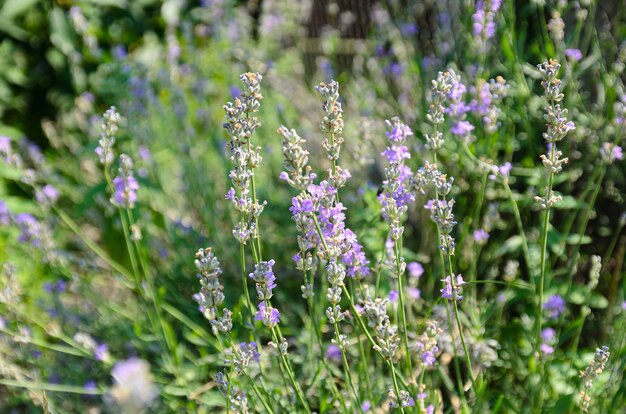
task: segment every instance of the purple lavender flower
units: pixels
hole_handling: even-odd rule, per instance
[[[362,403],[361,408],[361,410],[364,412],[369,412],[371,409],[371,403],[367,400],[366,400]]]
[[[407,290],[407,292],[410,298],[416,300],[420,298],[421,296],[421,290],[415,287],[409,287]]]
[[[12,141],[9,137],[5,136],[0,136],[0,154],[4,157],[8,157],[8,156],[11,152],[11,141]]]
[[[498,173],[504,177],[505,179],[509,179],[510,173],[512,169],[512,164],[509,162],[505,162],[503,165],[498,167],[494,166],[493,169],[494,174],[490,174],[488,178],[491,180],[496,180],[497,176],[495,175]]]
[[[230,93],[233,98],[239,98],[242,93],[242,90],[238,87],[234,85],[233,85],[228,89],[230,89]]]
[[[47,184],[41,190],[36,192],[35,197],[38,202],[43,205],[49,205],[54,203],[59,197],[59,193],[53,185]]]
[[[410,159],[411,157],[407,147],[403,145],[391,145],[391,146],[386,148],[386,149],[381,155],[385,156],[388,162],[396,164],[400,164],[406,159]]]
[[[431,366],[435,364],[436,360],[436,353],[438,352],[438,348],[439,347],[435,346],[430,350],[428,350],[423,353],[421,357],[422,361],[425,366]]]
[[[396,290],[391,290],[389,293],[389,300],[391,303],[395,303],[398,301],[399,297],[399,292]]]
[[[405,23],[401,25],[400,30],[403,36],[409,36],[417,34],[419,30],[418,26],[414,23]]]
[[[65,281],[63,280],[59,280],[54,283],[52,283],[48,282],[44,283],[44,291],[48,293],[61,293],[65,291],[67,285]]]
[[[462,137],[467,137],[475,128],[472,124],[467,121],[459,121],[451,128],[451,132],[456,135]]]
[[[87,380],[83,386],[83,388],[87,391],[95,391],[97,388],[97,386],[94,380]]]
[[[254,361],[258,363],[260,360],[260,354],[258,351],[256,342],[251,342],[249,343],[243,342],[239,344],[239,349],[240,353],[248,356]]]
[[[580,61],[582,58],[582,53],[579,49],[571,48],[570,49],[566,49],[564,53],[567,58],[574,61]]]
[[[392,77],[396,77],[400,76],[404,73],[404,69],[401,63],[397,62],[393,62],[383,68],[383,73],[384,75],[388,75]]]
[[[35,217],[30,214],[26,213],[20,213],[15,216],[15,222],[20,229],[20,234],[18,238],[19,242],[30,242],[34,246],[40,246],[41,244],[40,238],[41,234],[41,226]]]
[[[330,344],[327,348],[325,354],[325,355],[328,360],[339,361],[341,360],[342,353],[340,348],[336,345],[334,344]]]
[[[94,350],[94,355],[97,361],[106,361],[110,359],[109,349],[107,344],[98,344]]]
[[[545,343],[540,344],[540,348],[543,354],[545,355],[549,355],[553,353],[554,353],[554,347],[551,346]]]
[[[405,124],[401,123],[396,123],[393,127],[391,131],[385,133],[389,140],[395,143],[401,143],[405,141],[408,137],[413,135],[413,132],[409,126]]]
[[[465,283],[461,275],[457,275],[454,285],[454,288],[452,287],[451,278],[452,277],[448,276],[441,281],[445,284],[443,289],[439,290],[442,294],[441,297],[445,299],[462,301],[463,297],[460,293],[461,291],[461,286],[465,284]]]
[[[423,267],[420,263],[413,261],[415,262],[410,262],[407,264],[407,268],[409,276],[413,278],[418,279],[423,275],[424,271]]]
[[[117,176],[113,181],[115,191],[112,201],[113,199],[114,204],[121,207],[132,208],[137,200],[137,191],[139,187],[137,180],[132,175],[126,176],[128,177]]]
[[[482,229],[477,229],[479,230],[474,231],[473,236],[474,240],[479,244],[484,244],[489,238],[489,234],[486,230]]]
[[[127,55],[126,47],[123,45],[115,45],[112,49],[112,53],[113,57],[117,60],[122,60],[126,59]]]
[[[257,296],[260,301],[270,300],[273,295],[273,289],[277,286],[275,282],[276,278],[273,272],[272,268],[275,263],[274,259],[267,261],[262,261],[256,264],[254,272],[249,274],[249,277],[255,281],[256,283]]]
[[[551,319],[558,319],[560,315],[564,312],[566,303],[564,299],[559,295],[554,294],[548,297],[544,304],[544,311],[546,312],[546,316]]]
[[[256,319],[263,322],[263,324],[269,327],[273,327],[275,324],[279,323],[280,312],[276,309],[270,306],[270,307],[266,306],[265,301],[261,301],[258,305],[258,310],[256,314]]]
[[[556,339],[556,331],[552,328],[548,327],[548,328],[543,329],[541,333],[542,340],[548,343],[554,343]]]
[[[10,221],[10,213],[7,207],[6,206],[5,202],[0,200],[0,224],[5,225],[7,225]]]

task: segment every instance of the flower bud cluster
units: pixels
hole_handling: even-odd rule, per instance
[[[330,160],[334,161],[338,160],[342,144],[344,140],[342,134],[344,124],[342,107],[339,101],[339,83],[333,80],[329,84],[321,83],[315,88],[322,98],[323,102],[322,107],[324,114],[323,120],[320,124],[320,130],[324,133],[330,135],[321,143],[327,152],[327,156]]]
[[[410,168],[404,164],[404,160],[411,157],[407,147],[405,144],[408,137],[413,135],[411,129],[396,117],[390,121],[386,121],[389,130],[386,134],[389,139],[389,146],[381,155],[385,156],[390,165],[385,170],[385,179],[383,182],[383,190],[379,197],[382,208],[383,218],[390,224],[390,237],[394,242],[401,238],[404,228],[401,223],[402,216],[407,210],[409,204],[415,201],[415,197],[411,189],[411,182],[413,174]]]
[[[500,0],[488,0],[486,1],[480,0],[476,2],[476,8],[474,14],[472,15],[474,40],[475,40],[477,49],[479,53],[485,53],[488,47],[488,40],[494,36],[496,31],[495,16],[501,5],[502,1]]]
[[[602,260],[600,256],[596,255],[591,255],[591,267],[589,273],[589,278],[588,287],[590,292],[594,290],[597,286],[599,281],[601,269],[602,269]]]
[[[110,200],[113,205],[124,208],[133,208],[137,199],[137,190],[139,189],[139,185],[133,174],[133,163],[131,158],[125,154],[121,154],[119,160],[120,166],[118,172],[120,173],[113,179],[114,193]]]
[[[609,347],[605,346],[596,349],[593,360],[585,370],[580,372],[580,376],[582,379],[584,389],[580,391],[579,395],[580,399],[579,404],[583,411],[584,412],[588,412],[590,400],[589,392],[593,384],[593,381],[604,371],[607,362],[610,356]]]
[[[436,126],[444,122],[445,104],[448,96],[451,91],[453,84],[453,74],[449,71],[444,72],[439,72],[437,78],[431,82],[431,103],[428,110],[427,117],[429,122]],[[441,147],[438,143],[442,136],[436,137],[430,137],[426,136],[427,142],[431,150],[435,150]]]
[[[557,149],[557,142],[561,141],[569,131],[576,129],[574,123],[567,120],[567,109],[563,108],[556,102],[560,102],[564,97],[561,91],[561,82],[557,77],[560,65],[557,61],[553,59],[537,66],[544,78],[542,85],[544,88],[545,94],[550,103],[546,110],[544,117],[547,123],[547,130],[542,134],[548,145],[548,150],[547,155],[542,154],[540,157],[544,166],[551,176],[558,173],[562,170],[562,166],[568,162],[568,158],[561,158],[562,152]],[[544,210],[558,203],[563,198],[553,193],[551,186],[547,186],[544,197],[535,197],[535,199]]]
[[[254,192],[252,181],[254,174],[254,170],[261,162],[260,147],[251,146],[251,137],[260,124],[255,116],[250,115],[258,111],[263,97],[260,93],[260,83],[263,77],[257,73],[244,73],[239,77],[245,87],[239,98],[234,98],[234,103],[228,102],[224,107],[227,121],[223,126],[229,139],[227,146],[227,155],[234,166],[228,175],[233,185],[225,196],[240,214],[240,220],[233,230],[233,235],[240,243],[245,244],[252,238],[257,238],[257,220],[267,202],[259,203]]]
[[[201,288],[199,293],[194,294],[193,298],[199,305],[199,309],[210,322],[213,328],[214,333],[220,332],[229,332],[232,328],[232,312],[224,308],[222,317],[219,317],[218,309],[224,302],[223,286],[219,280],[219,276],[222,272],[219,261],[213,253],[211,248],[205,248],[198,251],[195,256],[195,265],[199,273],[197,275],[200,281]]]
[[[415,402],[414,398],[412,398],[408,392],[404,390],[400,390],[400,397],[396,396],[395,390],[388,390],[388,395],[390,399],[389,405],[391,409],[392,408],[415,406]]]
[[[448,201],[444,199],[434,199],[429,201],[425,207],[431,212],[431,218],[436,224],[440,233],[440,248],[445,256],[452,256],[455,252],[455,241],[451,234],[454,227],[457,223],[454,219],[453,208],[455,201],[452,199]]]
[[[470,106],[465,103],[465,95],[467,91],[467,87],[462,83],[460,75],[457,75],[451,68],[450,71],[451,89],[447,96],[448,106],[445,111],[453,120],[454,125],[450,128],[452,133],[464,141],[467,142],[471,140],[471,133],[475,128],[470,122],[466,120],[466,113],[470,110]]]
[[[463,297],[461,294],[462,292],[461,286],[465,284],[463,278],[460,274],[455,276],[447,276],[445,279],[441,280],[444,284],[444,288],[440,290],[442,298],[450,300],[462,301]]]
[[[599,150],[600,156],[603,162],[609,165],[618,160],[623,160],[624,158],[623,150],[621,147],[610,142],[604,142]]]
[[[272,268],[275,263],[274,259],[268,261],[261,261],[256,264],[254,272],[249,274],[249,277],[256,282],[257,297],[259,301],[256,319],[263,322],[263,324],[269,327],[272,327],[279,322],[280,312],[268,304],[273,295],[273,290],[276,286],[275,282],[276,278],[273,272]]]
[[[233,352],[233,359],[232,361],[234,372],[238,375],[245,371],[249,367],[251,360],[258,363],[260,360],[260,355],[257,349],[257,345],[255,342],[245,343],[245,342],[238,345],[233,344],[233,347],[237,346],[237,352]]]
[[[294,129],[290,130],[283,126],[278,129],[278,133],[283,136],[282,150],[285,158],[283,163],[285,170],[280,174],[280,178],[288,183],[292,187],[303,192],[311,185],[316,177],[316,173],[311,173],[311,168],[308,164],[308,158],[309,152],[302,147],[306,141],[300,137]]]
[[[565,24],[559,12],[555,10],[552,15],[552,17],[548,23],[547,27],[553,40],[557,45],[563,42],[565,34]]]
[[[237,414],[248,414],[249,412],[247,396],[240,388],[234,386],[230,386],[227,377],[222,372],[218,372],[214,377],[214,381],[218,389],[225,397],[229,399],[230,409]]]
[[[363,302],[363,313],[368,322],[368,326],[374,329],[376,340],[375,350],[381,353],[384,358],[391,360],[398,348],[400,342],[400,338],[397,334],[397,326],[392,324],[387,312],[387,305],[390,300],[386,298],[382,299],[378,298],[373,299],[368,291],[366,291]]]
[[[474,98],[470,103],[470,108],[472,113],[482,118],[486,133],[491,134],[495,133],[499,126],[499,120],[502,115],[502,111],[499,106],[502,101],[508,94],[510,87],[502,76],[498,76],[495,80],[491,79],[488,83],[483,80],[479,80],[477,86],[471,88]]]
[[[432,366],[436,362],[436,358],[439,351],[438,345],[438,339],[442,331],[442,329],[438,326],[437,322],[430,320],[426,322],[426,326],[423,333],[418,336],[415,343],[417,353],[424,366]]]
[[[118,131],[121,118],[121,116],[113,105],[103,115],[103,120],[101,126],[101,137],[99,141],[99,146],[94,150],[99,157],[100,163],[106,167],[112,164],[114,159],[113,146],[115,142],[115,137]]]

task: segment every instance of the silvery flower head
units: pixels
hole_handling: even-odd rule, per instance
[[[115,138],[119,128],[119,124],[122,116],[117,112],[116,108],[112,106],[103,114],[103,118],[101,126],[101,137],[99,141],[99,145],[95,151],[99,158],[101,164],[108,166],[113,163],[114,155],[112,148],[115,142]]]

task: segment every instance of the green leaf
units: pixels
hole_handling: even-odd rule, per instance
[[[0,10],[0,16],[5,19],[12,20],[16,17],[22,14],[34,6],[34,4],[39,2],[44,3],[40,0],[5,0],[4,4]]]
[[[609,303],[607,299],[602,295],[594,292],[591,297],[589,302],[589,306],[596,309],[604,309],[607,307]]]
[[[573,285],[570,292],[566,298],[567,302],[577,305],[581,305],[585,303],[588,292],[586,286],[577,285]]]

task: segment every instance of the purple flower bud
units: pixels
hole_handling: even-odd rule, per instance
[[[418,279],[423,275],[424,271],[423,267],[420,263],[413,261],[415,262],[409,262],[407,265],[407,269],[410,277]]]
[[[579,49],[571,48],[570,49],[566,49],[564,53],[567,58],[574,61],[580,61],[582,58],[582,53]]]
[[[558,319],[560,315],[564,312],[566,303],[564,299],[559,295],[552,295],[547,298],[544,304],[544,311],[546,312],[546,316],[551,319]]]
[[[342,356],[341,350],[338,346],[334,344],[330,344],[327,348],[325,354],[325,355],[328,360],[339,361],[341,360],[341,356]]]
[[[480,244],[484,244],[489,238],[489,233],[483,229],[478,229],[473,233],[473,237],[476,242]]]

